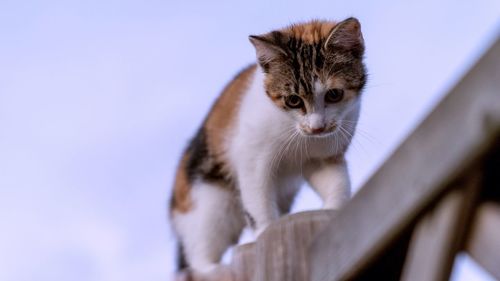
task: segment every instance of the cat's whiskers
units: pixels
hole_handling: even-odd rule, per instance
[[[279,151],[278,162],[275,164],[279,164],[285,156],[285,155],[289,150],[295,141],[296,138],[299,133],[295,126],[292,126],[282,134],[287,134],[285,141],[282,141],[282,138],[277,141],[282,144],[280,152]]]
[[[299,138],[300,148],[300,160],[299,164],[300,170],[301,175],[303,172],[303,161],[304,163],[303,154],[303,149],[305,141],[305,138],[301,137]],[[305,159],[307,155],[304,155],[304,157]]]
[[[278,138],[276,141],[277,144],[281,144],[279,150],[277,151],[279,152],[274,155],[270,165],[270,172],[274,172],[277,170],[276,167],[279,166],[284,155],[287,151],[294,138],[294,135],[298,133],[296,127],[292,126],[288,128],[282,133],[288,135],[283,142],[281,138]]]
[[[308,160],[310,156],[308,148],[310,144],[310,142],[311,141],[307,140],[306,139],[305,144],[306,157]]]
[[[382,143],[366,131],[361,128],[359,123],[355,121],[347,120],[342,120],[343,125],[345,124],[346,127],[352,131],[357,133],[359,137],[358,136],[358,141],[360,141],[360,138],[367,141],[372,145],[378,146]]]
[[[340,143],[340,149],[343,149],[344,145],[349,142],[348,136],[346,136],[346,135],[343,128],[340,126],[337,128],[339,129],[338,131],[340,135],[340,140],[339,145]]]
[[[299,150],[301,141],[300,143],[300,141],[302,137],[303,136],[299,135],[296,137],[297,139],[296,143],[295,141],[294,152],[294,158],[297,159],[298,159],[298,155],[300,155],[300,151]]]
[[[300,133],[297,131],[295,131],[291,136],[285,149],[281,154],[279,162],[281,162],[281,161],[285,155],[289,150],[294,142],[296,142],[296,139],[297,137]]]
[[[346,136],[346,141],[348,145],[353,139],[353,135],[354,136],[352,132],[351,131],[347,129],[342,126],[340,126],[340,129],[343,131]]]
[[[335,155],[338,151],[338,131],[335,131],[334,134],[335,145],[334,149]]]
[[[359,138],[354,138],[355,124],[342,123],[342,125],[338,128],[342,128],[342,129],[345,133],[349,135],[351,142],[355,145],[352,145],[353,149],[355,149],[358,147],[359,147],[363,150],[362,151],[364,154],[369,152],[369,151],[361,142]],[[359,133],[361,131],[358,129],[355,131]],[[362,134],[359,135],[362,136]]]

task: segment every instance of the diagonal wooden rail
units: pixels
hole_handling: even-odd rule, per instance
[[[500,128],[500,42],[496,43],[384,164],[329,226],[326,232],[314,242],[311,266],[313,270],[312,280],[343,280],[353,278],[360,269],[371,262],[426,208],[460,176],[479,163],[480,159],[499,141],[498,136]]]
[[[448,280],[456,253],[466,251],[481,265],[494,276],[500,278],[500,39],[494,44],[374,175],[347,205],[341,211],[315,211],[286,216],[273,224],[252,244],[237,247],[232,264],[221,268],[209,275],[184,274],[184,280],[270,280],[308,280],[319,281],[342,280]]]

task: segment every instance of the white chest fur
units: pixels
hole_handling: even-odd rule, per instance
[[[241,103],[239,115],[231,136],[228,140],[228,156],[241,196],[241,202],[247,213],[251,215],[255,223],[257,235],[264,230],[267,225],[279,216],[280,210],[287,210],[286,204],[290,203],[302,180],[306,179],[324,200],[324,206],[328,208],[339,208],[349,195],[349,183],[346,166],[342,163],[324,164],[318,165],[318,161],[308,161],[314,159],[323,159],[336,155],[340,150],[340,141],[334,136],[323,138],[314,138],[301,136],[293,119],[275,105],[265,93],[263,82],[263,75],[258,68],[251,84]]]
[[[301,165],[311,158],[325,158],[335,155],[341,148],[342,141],[337,139],[333,136],[322,138],[313,138],[304,136],[299,133],[294,120],[274,104],[265,93],[263,82],[264,74],[257,68],[250,87],[242,100],[237,122],[231,138],[227,144],[229,148],[229,156],[232,166],[238,166],[243,161],[251,161],[258,165],[268,165],[267,169],[278,170],[286,169],[301,170]]]

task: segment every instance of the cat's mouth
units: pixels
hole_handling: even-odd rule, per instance
[[[337,126],[335,125],[317,129],[313,129],[300,126],[299,130],[304,136],[311,137],[321,138],[328,137],[334,134],[335,131]]]

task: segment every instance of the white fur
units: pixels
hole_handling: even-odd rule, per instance
[[[286,112],[276,106],[266,94],[263,85],[264,75],[261,69],[257,68],[249,88],[242,101],[235,125],[227,135],[225,146],[230,167],[240,193],[241,201],[234,199],[239,197],[227,189],[197,180],[190,190],[194,208],[188,212],[175,214],[173,218],[174,225],[184,246],[185,254],[192,268],[199,271],[209,271],[218,263],[223,253],[233,242],[232,238],[240,233],[244,225],[244,210],[255,220],[255,232],[258,236],[271,222],[289,210],[293,198],[305,179],[323,199],[325,208],[339,209],[350,196],[350,184],[346,165],[341,157],[351,138],[341,138],[338,132],[319,137],[304,135],[301,128],[305,124],[311,128],[319,128],[334,120],[345,117],[352,121],[357,119],[360,104],[354,101],[342,110],[325,108],[323,100],[325,90],[322,85],[317,86],[316,103],[311,113],[301,116],[291,111]],[[338,157],[339,161],[323,161],[330,157]],[[353,128],[348,132],[352,134]]]
[[[240,189],[243,207],[255,220],[257,228],[256,232],[260,233],[268,224],[279,216],[279,212],[277,204],[275,191],[277,187],[270,170],[273,159],[277,151],[276,147],[287,130],[292,130],[291,125],[285,113],[279,110],[270,100],[264,92],[263,75],[258,67],[253,78],[253,82],[242,101],[234,136],[229,146],[229,158],[237,178],[237,184]]]
[[[253,218],[256,223],[256,234],[260,234],[266,227],[270,223],[279,216],[279,199],[288,196],[293,197],[301,182],[304,170],[311,166],[310,162],[319,158],[325,158],[336,155],[348,143],[342,142],[333,135],[323,138],[302,136],[299,132],[301,123],[290,114],[277,107],[265,93],[263,84],[264,76],[260,68],[257,68],[253,81],[242,102],[234,134],[228,143],[229,151],[229,158],[237,179],[237,184],[240,190],[243,207]],[[323,165],[319,171],[309,170],[309,182],[323,199],[325,208],[338,208],[348,199],[350,188],[346,164],[342,161],[337,164]],[[305,116],[308,126],[315,128],[325,125],[326,119],[331,118],[325,114],[323,99],[318,99],[322,101],[316,105],[313,113]],[[324,95],[324,88],[317,94]],[[292,140],[292,134],[298,135]]]
[[[350,182],[347,167],[344,163],[309,162],[304,170],[304,175],[313,189],[318,193],[323,200],[323,208],[328,209],[340,209],[350,197]]]
[[[239,203],[234,200],[235,195],[222,187],[217,186],[199,181],[193,184],[191,193],[191,197],[193,202],[193,209],[185,213],[178,213],[173,216],[173,224],[183,244],[186,257],[189,261],[191,267],[201,272],[207,272],[213,269],[219,261],[223,253],[230,245],[234,243],[232,237],[237,237],[244,226],[244,220]]]
[[[325,123],[325,119],[324,115],[322,111],[318,111],[320,112],[315,112],[311,114],[309,114],[307,122],[307,126],[311,129],[317,129],[324,128],[326,124]]]

